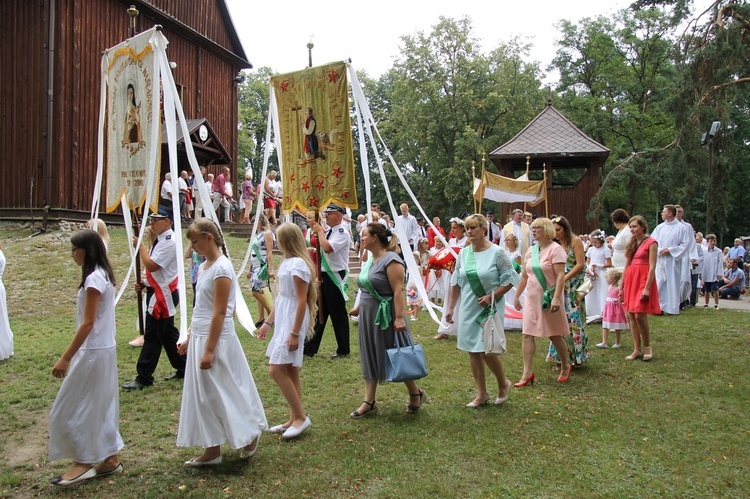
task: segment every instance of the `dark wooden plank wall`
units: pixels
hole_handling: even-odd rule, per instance
[[[217,0],[201,0],[197,1],[173,0],[149,0],[150,4],[169,14],[223,47],[230,51],[234,51],[230,37],[221,15]],[[239,23],[238,19],[233,20]]]
[[[45,99],[47,84],[46,77],[47,55],[45,47],[47,36],[47,9],[45,1],[33,0],[2,0],[0,4],[0,84],[0,120],[2,132],[0,136],[0,149],[2,156],[0,167],[0,206],[30,207],[30,181],[34,180],[34,204],[41,205],[43,189],[42,180],[42,170],[46,154],[45,137],[47,112]]]
[[[45,175],[47,115],[47,19],[50,1],[55,1],[56,10],[53,126],[52,130],[51,195],[47,202],[54,208],[86,211],[90,208],[97,167],[97,130],[99,110],[101,51],[128,37],[129,17],[121,2],[113,0],[2,0],[0,4],[0,68],[0,112],[4,133],[0,134],[0,148],[5,159],[0,166],[0,209],[41,207],[45,196]],[[187,118],[206,117],[234,160],[237,156],[237,89],[234,80],[239,68],[203,50],[196,40],[187,40],[165,30],[164,34],[170,42],[167,51],[169,60],[178,63],[174,73],[177,83],[185,86],[183,107]],[[194,29],[208,29],[213,40],[232,48],[215,0],[201,0],[195,13],[187,5],[196,6],[196,2],[174,1],[154,2],[166,5],[165,10],[187,24],[210,14],[211,19]],[[146,30],[156,23],[144,17],[140,24]],[[35,180],[34,201],[29,200],[31,177]]]

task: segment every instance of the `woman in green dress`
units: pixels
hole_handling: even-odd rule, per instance
[[[495,400],[495,405],[500,405],[507,401],[511,384],[507,379],[499,355],[485,354],[481,323],[488,312],[494,289],[494,296],[496,313],[505,314],[504,294],[520,281],[513,267],[511,259],[505,250],[487,240],[485,236],[488,226],[486,218],[479,213],[466,218],[464,222],[469,244],[460,252],[451,280],[451,285],[446,317],[448,323],[453,323],[453,307],[458,301],[460,309],[457,345],[460,350],[469,352],[470,364],[477,390],[477,395],[467,406],[472,408],[487,404],[491,398],[487,391],[485,376],[485,364],[496,377],[498,385],[498,394]]]

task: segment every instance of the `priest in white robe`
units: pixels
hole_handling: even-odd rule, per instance
[[[664,222],[658,225],[651,235],[658,243],[658,255],[656,269],[656,279],[659,292],[659,299],[662,312],[674,315],[679,314],[681,298],[681,288],[682,258],[687,256],[688,246],[684,236],[686,232],[684,225],[676,219],[676,207],[672,205],[665,205],[661,214]]]

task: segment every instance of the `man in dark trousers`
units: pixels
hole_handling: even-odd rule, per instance
[[[342,222],[346,209],[333,203],[328,206],[324,212],[329,228],[327,232],[318,222],[313,224],[312,229],[316,234],[320,242],[321,268],[319,279],[321,283],[320,289],[323,309],[322,319],[318,313],[313,337],[304,344],[304,356],[313,357],[318,351],[324,330],[330,315],[338,347],[336,353],[332,355],[333,359],[347,357],[350,352],[350,332],[346,304],[349,255],[351,239]]]
[[[178,289],[177,255],[175,245],[175,234],[172,229],[172,217],[161,212],[150,216],[151,228],[157,238],[150,251],[143,244],[139,248],[139,256],[146,270],[146,280],[135,284],[136,292],[146,288],[148,308],[146,316],[144,342],[137,364],[137,375],[134,381],[121,385],[124,390],[140,390],[153,384],[153,374],[156,368],[163,348],[176,372],[164,379],[184,379],[186,356],[177,354],[178,331],[174,325],[174,317],[179,300]],[[134,237],[133,244],[138,240]]]

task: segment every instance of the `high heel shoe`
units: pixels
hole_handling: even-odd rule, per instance
[[[477,408],[484,405],[488,404],[490,398],[488,395],[486,398],[478,400],[476,399],[466,405],[466,407],[471,408]]]
[[[642,357],[642,352],[638,350],[634,350],[629,356],[625,357],[625,360],[632,361]]]
[[[573,369],[573,368],[572,364],[571,366],[570,364],[568,369],[567,374],[563,374],[562,367],[561,369],[561,373],[559,377],[557,378],[557,382],[563,383],[564,382],[568,382],[570,378],[570,375]]]
[[[376,405],[376,401],[369,402],[365,400],[362,402],[370,407],[366,411],[360,412],[357,408],[349,414],[352,419],[358,419],[367,416],[377,414],[378,408]]]
[[[415,406],[409,403],[405,412],[411,414],[416,413],[422,406],[424,399],[426,395],[426,392],[420,388],[418,394],[410,394],[410,397],[419,397],[419,405]]]
[[[516,388],[522,388],[528,386],[526,385],[531,385],[533,386],[535,378],[535,373],[532,372],[532,373],[526,381],[520,381],[514,384],[515,389]]]
[[[495,401],[495,405],[501,405],[503,404],[509,399],[511,384],[510,380],[507,380],[506,385],[506,395],[503,397],[498,396]]]
[[[644,347],[644,353],[642,357],[643,362],[644,361],[651,361],[653,357],[652,347]]]

